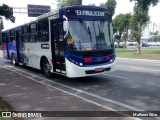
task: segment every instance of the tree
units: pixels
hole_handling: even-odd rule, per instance
[[[3,28],[3,18],[2,20],[1,16],[4,16],[8,21],[8,19],[13,22],[15,22],[15,17],[13,15],[13,9],[11,9],[8,5],[4,4],[0,5],[0,32],[1,35],[1,31]],[[2,41],[1,42],[2,38],[0,35],[0,45]]]
[[[152,36],[151,38],[152,42],[159,42],[160,40],[160,36],[158,31],[154,31],[156,32],[150,32],[150,36],[151,34]]]
[[[120,14],[116,16],[113,20],[113,26],[115,30],[116,28],[116,34],[117,32],[116,36],[118,36],[116,38],[118,39],[116,39],[119,44],[120,42],[120,41],[123,35],[123,38],[125,41],[124,47],[126,48],[126,43],[128,36],[128,31],[130,28],[130,22],[132,17],[133,16],[129,13],[125,14]]]
[[[156,4],[160,1],[158,0],[130,0],[131,2],[135,1],[135,4],[133,9],[134,13],[132,17],[131,24],[132,28],[131,26],[131,31],[133,39],[136,41],[137,41],[137,54],[141,54],[140,44],[140,40],[142,35],[142,32],[146,26],[150,19],[149,16],[148,12],[151,5],[153,6],[158,5]]]
[[[96,5],[92,3],[93,4],[89,4],[89,6],[96,6]]]
[[[13,15],[13,9],[8,6],[9,5],[4,4],[0,6],[0,16],[4,16],[8,21],[8,18],[11,22],[15,22],[15,17]]]
[[[82,5],[82,0],[57,0],[57,5],[58,7],[67,6],[78,5]]]
[[[115,9],[117,4],[116,0],[108,0],[107,2],[103,3],[100,4],[101,7],[104,7],[110,10],[112,14],[113,17],[115,13]]]

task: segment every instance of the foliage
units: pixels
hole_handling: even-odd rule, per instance
[[[155,32],[150,32],[151,35],[158,35],[159,32],[157,31]]]
[[[8,6],[9,5],[3,4],[0,6],[0,16],[4,16],[8,21],[9,18],[10,21],[15,22],[15,17],[13,15],[13,9]]]
[[[115,17],[113,21],[114,32],[117,33],[115,37],[116,37],[116,41],[119,43],[121,39],[122,33],[123,35],[123,39],[125,39],[125,42],[128,36],[128,30],[130,29],[130,25],[131,17],[132,17],[131,13],[126,13],[128,14],[120,14]]]
[[[15,17],[13,15],[13,9],[11,9],[8,5],[4,4],[2,4],[1,6],[0,4],[0,21],[1,19],[0,26],[0,33],[1,35],[1,30],[4,28],[3,23],[3,19],[1,17],[2,16],[6,17],[4,18],[6,19],[12,21],[10,22],[15,22]],[[2,42],[2,38],[0,34],[0,45]]]
[[[89,4],[89,6],[96,6],[96,5],[92,3],[93,4]]]
[[[156,42],[160,42],[160,35],[155,35],[157,36],[153,36],[153,41]]]
[[[103,3],[100,4],[101,7],[104,7],[110,10],[111,10],[112,14],[112,17],[115,13],[115,9],[117,4],[116,0],[107,0],[107,2]]]
[[[131,13],[126,13],[128,14],[120,14],[116,16],[113,20],[113,27],[117,28],[117,31],[124,32],[126,32],[129,28],[130,30],[130,25],[131,17],[132,17]]]
[[[153,6],[158,5],[156,4],[160,1],[158,0],[130,0],[131,2],[135,1],[135,4],[133,9],[134,11],[134,13],[132,17],[131,24],[132,28],[131,26],[132,30],[131,28],[132,37],[135,38],[133,39],[137,41],[137,54],[140,54],[141,53],[140,48],[140,41],[142,34],[142,32],[146,26],[150,19],[149,16],[148,12],[151,5]]]
[[[57,1],[57,5],[58,7],[67,6],[77,5],[81,5],[82,4],[82,0],[55,0]]]

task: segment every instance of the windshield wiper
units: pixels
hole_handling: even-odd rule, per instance
[[[92,41],[92,39],[90,29],[88,25],[88,32],[90,33],[88,33],[90,37],[91,43]]]
[[[87,26],[85,22],[81,19],[79,19],[79,21],[82,26],[86,32],[88,34],[89,34],[91,42],[92,42],[92,39],[90,30],[89,26]]]

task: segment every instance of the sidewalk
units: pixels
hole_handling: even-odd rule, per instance
[[[52,88],[36,82],[5,69],[0,67],[0,96],[6,101],[17,111],[107,111],[107,109],[105,109],[91,102],[77,97],[65,92]],[[91,118],[86,118],[87,120],[97,120],[114,119],[112,118],[93,118],[89,117]],[[61,118],[36,118],[36,120],[51,120],[55,119],[58,120]],[[84,120],[85,118],[72,118],[74,120]],[[71,120],[71,118],[67,118],[68,120]],[[30,118],[24,118],[27,119],[32,119]],[[127,118],[122,118],[123,119],[129,119]],[[119,118],[116,118],[117,120],[121,118]],[[65,120],[66,118],[62,119]]]
[[[18,111],[77,111],[77,110],[81,111],[86,110],[86,111],[97,110],[106,110],[102,108],[76,97],[61,91],[57,90],[53,88],[49,88],[49,87],[33,81],[29,79],[2,68],[0,68],[0,96],[4,98],[6,100]]]

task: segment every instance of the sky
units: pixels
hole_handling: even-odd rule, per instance
[[[56,3],[55,1],[57,0],[1,0],[0,3],[1,4],[5,3],[6,4],[12,7],[27,7],[27,4],[42,5],[50,5],[52,9],[56,9]],[[134,3],[132,3],[128,0],[117,0],[117,6],[115,12],[115,14],[113,18],[117,15],[121,13],[127,13],[131,12],[132,14],[133,10]],[[15,14],[13,15],[17,18],[16,19],[15,23],[11,23],[10,21],[4,20],[4,25],[5,29],[8,29],[18,25],[24,24],[23,23],[31,21],[31,19],[35,19],[27,16],[29,15],[25,14]],[[160,2],[157,6],[153,7],[150,8],[149,14],[151,18],[151,22],[157,24],[155,25],[160,25],[160,13],[159,15],[160,9]],[[105,2],[108,0],[83,0],[83,5],[94,4],[98,5],[103,2]]]

